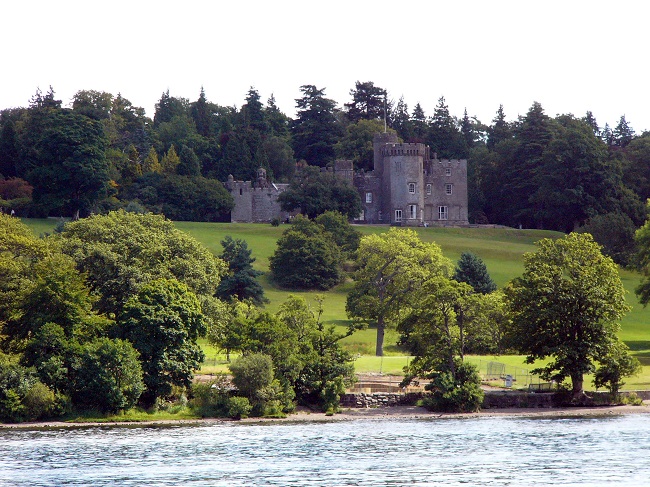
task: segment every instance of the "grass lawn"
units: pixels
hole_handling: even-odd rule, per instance
[[[284,224],[277,227],[265,224],[182,222],[177,222],[175,226],[191,235],[218,255],[222,251],[220,242],[226,235],[246,240],[255,259],[254,268],[264,273],[260,279],[270,303],[266,306],[269,311],[276,311],[289,294],[303,296],[310,303],[314,303],[313,298],[319,294],[325,296],[323,320],[344,330],[348,323],[345,311],[345,300],[352,283],[346,282],[326,292],[298,292],[281,290],[271,284],[268,273],[270,257],[275,250],[276,241],[285,229]],[[486,228],[415,228],[424,241],[435,241],[442,248],[444,255],[455,262],[463,252],[471,252],[479,256],[485,263],[491,276],[500,287],[523,272],[522,254],[535,250],[535,242],[541,238],[561,238],[561,233],[548,231]],[[644,308],[638,303],[634,291],[641,277],[637,273],[621,269],[621,278],[626,289],[628,302],[632,309],[622,321],[621,337],[645,367],[639,377],[627,379],[626,389],[650,389],[650,308]],[[408,359],[396,346],[397,334],[389,332],[386,337],[385,358],[374,357],[375,330],[360,330],[343,341],[347,349],[358,356],[355,365],[358,372],[381,372],[385,374],[400,373]],[[203,345],[208,361],[201,372],[214,373],[225,370],[224,358],[219,359],[217,352],[204,341]],[[51,232],[57,223],[58,219],[34,220],[24,220],[38,234]],[[496,358],[484,357],[475,359],[485,361],[495,360],[512,367],[533,368],[523,363],[523,356],[506,356]],[[364,234],[381,233],[388,230],[387,226],[360,226],[355,227]],[[584,384],[590,385],[590,378]]]

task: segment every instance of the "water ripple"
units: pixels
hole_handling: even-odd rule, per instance
[[[185,427],[90,428],[86,429],[40,431],[0,430],[0,486],[229,486],[422,486],[439,485],[526,486],[643,485],[649,482],[650,421],[643,414],[610,418],[552,419],[488,418],[422,420],[395,419],[322,423],[225,424]]]

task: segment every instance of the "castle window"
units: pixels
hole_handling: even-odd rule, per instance
[[[415,194],[416,190],[416,186],[415,183],[411,182],[412,183],[408,183],[408,192],[411,194]]]
[[[439,220],[448,220],[448,207],[446,206],[440,206],[439,209]]]
[[[402,211],[401,209],[397,209],[396,211],[395,209],[395,222],[401,222],[402,220]]]
[[[409,205],[408,210],[409,208],[409,219],[416,219],[417,217],[417,205]]]
[[[451,176],[451,168],[445,168],[445,175],[447,176]]]
[[[372,192],[366,192],[365,199],[366,203],[372,203],[373,199],[372,196]]]
[[[239,194],[242,195],[243,194],[243,190],[241,187],[239,190]]]
[[[452,195],[453,184],[448,183],[446,184],[445,185],[445,194],[448,195]]]
[[[426,193],[427,195],[431,195],[432,193],[432,186],[430,183],[426,185]]]
[[[381,221],[383,220],[383,216],[381,211],[378,211],[378,220]]]

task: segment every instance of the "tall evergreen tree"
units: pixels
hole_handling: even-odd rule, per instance
[[[624,114],[622,115],[616,127],[614,128],[612,133],[613,137],[614,145],[621,147],[625,147],[633,140],[635,133],[634,131],[627,121]]]
[[[357,122],[362,119],[369,120],[381,120],[384,118],[385,110],[388,111],[386,90],[374,85],[372,81],[364,82],[356,81],[355,88],[350,90],[350,94],[352,97],[352,102],[344,104],[348,118],[352,123]]]
[[[251,256],[251,251],[248,247],[246,241],[241,239],[234,239],[230,236],[226,236],[221,242],[223,250],[220,257],[228,266],[228,273],[222,279],[217,290],[217,297],[224,300],[235,298],[241,301],[248,300],[259,306],[269,301],[264,296],[264,290],[256,278],[263,273],[253,269],[252,264],[256,259]]]
[[[342,129],[336,117],[336,103],[332,100],[325,97],[325,89],[319,89],[312,85],[303,85],[300,89],[302,96],[296,100],[297,110],[297,116],[292,125],[293,147],[297,159],[304,159],[309,164],[324,167],[335,159],[335,151],[334,146],[342,135]]]
[[[487,294],[495,291],[497,287],[488,272],[484,262],[477,255],[467,252],[463,252],[456,266],[453,279],[459,282],[463,282],[471,285],[475,292],[483,294]]]
[[[411,124],[413,132],[413,142],[425,143],[427,135],[429,129],[424,110],[422,108],[419,102],[415,106],[411,118]]]
[[[495,146],[502,141],[510,139],[513,135],[511,128],[506,120],[503,105],[500,105],[496,115],[492,121],[492,125],[489,130],[488,133],[487,145],[490,150],[494,150]]]
[[[413,132],[412,123],[408,111],[408,106],[403,97],[403,95],[391,112],[391,128],[393,128],[403,140],[410,142],[413,136]]]

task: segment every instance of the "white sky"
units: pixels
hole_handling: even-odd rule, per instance
[[[380,0],[298,0],[254,1],[238,0],[126,1],[23,0],[3,2],[0,13],[0,108],[26,106],[38,87],[45,93],[50,85],[66,106],[78,90],[89,89],[121,94],[153,117],[154,105],[167,88],[172,96],[197,100],[202,85],[210,102],[240,107],[250,86],[256,87],[265,103],[272,92],[282,111],[294,117],[300,84],[315,84],[340,105],[350,100],[349,92],[356,81],[370,81],[387,90],[396,102],[402,94],[411,111],[418,101],[429,116],[443,95],[453,116],[461,117],[466,106],[469,114],[489,124],[501,103],[509,121],[526,113],[534,101],[540,102],[549,116],[567,112],[582,117],[590,109],[600,125],[616,125],[622,114],[638,134],[650,128],[649,65],[648,60],[650,5],[647,1],[517,0],[444,0],[384,2]]]

